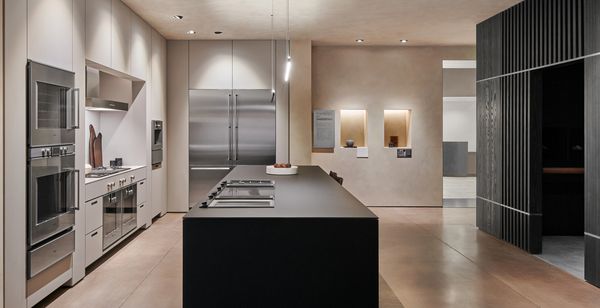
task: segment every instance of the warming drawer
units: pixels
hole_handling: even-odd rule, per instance
[[[75,246],[75,231],[71,230],[57,238],[35,249],[28,252],[28,279],[40,273],[65,257],[73,253]]]

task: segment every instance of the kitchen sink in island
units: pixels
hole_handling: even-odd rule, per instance
[[[195,205],[183,219],[183,307],[378,307],[378,218],[367,208],[321,169],[313,166],[300,167],[298,175],[288,176],[266,175],[264,166],[238,166],[223,180],[244,180],[257,179],[274,181],[274,206],[262,208],[203,208]]]

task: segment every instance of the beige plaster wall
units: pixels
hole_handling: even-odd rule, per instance
[[[312,47],[312,109],[333,109],[337,111],[336,128],[336,140],[340,138],[339,109],[367,109],[369,159],[356,159],[356,150],[336,147],[333,153],[312,153],[312,163],[320,166],[326,171],[333,170],[345,179],[344,186],[361,201],[369,206],[442,206],[442,146],[443,76],[442,61],[446,59],[459,60],[475,60],[475,47],[324,47]],[[411,109],[411,144],[414,157],[406,159],[397,159],[395,149],[385,148],[383,143],[384,133],[384,109]]]
[[[289,133],[290,163],[297,165],[311,165],[311,159],[312,137],[311,133],[312,119],[311,94],[312,43],[308,40],[295,40],[291,42],[291,53],[293,66],[290,76],[290,85],[289,94],[290,98]]]

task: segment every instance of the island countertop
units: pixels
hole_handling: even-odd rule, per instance
[[[274,208],[201,208],[195,205],[183,219],[211,219],[234,218],[348,218],[375,219],[379,218],[357,199],[324,172],[319,166],[300,166],[297,175],[279,176],[266,174],[265,166],[237,166],[223,180],[273,180],[275,184],[274,201]]]

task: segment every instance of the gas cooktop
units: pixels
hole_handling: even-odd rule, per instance
[[[131,169],[132,168],[116,167],[97,167],[99,168],[95,168],[90,172],[85,175],[86,178],[100,178],[108,176],[113,174]]]
[[[274,181],[270,180],[255,180],[249,179],[251,180],[231,180],[224,182],[224,186],[231,187],[273,187],[274,185]]]

